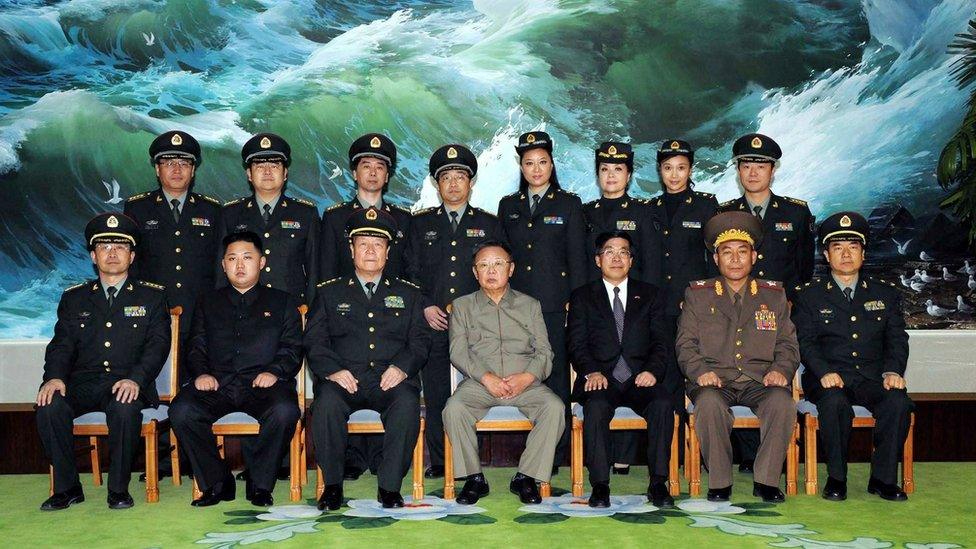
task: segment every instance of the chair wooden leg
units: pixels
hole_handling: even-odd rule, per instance
[[[320,499],[324,491],[325,483],[324,475],[322,470],[320,466],[316,465],[316,499]]]
[[[445,460],[444,467],[444,493],[443,498],[447,500],[453,500],[455,497],[455,486],[453,462],[453,451],[451,443],[446,431],[445,430],[444,441],[444,456]]]
[[[302,498],[302,487],[300,475],[301,441],[301,433],[302,429],[301,420],[296,421],[295,431],[291,439],[289,456],[290,458],[290,472],[289,476],[290,484],[290,500],[293,502],[299,502]]]
[[[684,444],[684,452],[682,470],[683,475],[686,481],[690,483],[691,457],[690,443],[691,437],[689,424],[686,422],[684,429],[685,433]]]
[[[301,447],[300,464],[301,470],[300,474],[301,482],[303,487],[307,485],[309,480],[308,477],[307,452],[307,438],[306,431],[303,426],[301,433]]]
[[[551,496],[551,484],[548,482],[540,482],[540,497],[546,498]]]
[[[182,482],[181,477],[181,470],[180,465],[178,443],[174,431],[170,428],[170,456],[172,475],[172,484],[176,486],[181,486]]]
[[[157,503],[159,500],[159,488],[158,439],[157,422],[153,419],[147,427],[147,431],[145,435],[146,496],[147,503]]]
[[[412,490],[414,502],[420,502],[424,497],[424,463],[423,446],[425,435],[425,418],[420,418],[420,428],[413,454],[413,479]]]
[[[799,463],[799,448],[798,444],[799,436],[799,422],[794,422],[793,430],[787,452],[786,477],[786,495],[797,495],[798,490],[797,486],[797,482]]]
[[[581,497],[583,493],[583,424],[581,420],[574,415],[572,419],[571,444],[571,492],[574,497]]]
[[[680,488],[678,468],[679,468],[679,440],[680,414],[674,413],[674,425],[672,435],[669,465],[669,493],[673,496],[678,496],[680,493]]]
[[[192,499],[195,500],[201,498],[203,494],[199,487],[197,480],[194,474],[192,485]]]
[[[805,465],[805,493],[808,495],[815,495],[818,490],[817,467],[817,441],[818,419],[809,414],[804,414]]]
[[[695,426],[695,415],[691,414],[688,421],[689,459],[690,471],[686,472],[689,484],[689,493],[692,497],[701,495],[700,449]]]
[[[54,478],[53,465],[49,465],[49,497],[54,495]]]
[[[218,447],[219,454],[221,459],[225,459],[225,450],[224,446],[225,440],[224,436],[217,436],[216,439]],[[247,466],[245,463],[245,467]]]
[[[93,480],[95,486],[101,486],[103,481],[99,458],[99,444],[97,436],[92,436],[89,438],[90,444],[90,451]]]
[[[903,490],[909,494],[915,492],[914,473],[914,435],[915,413],[910,414],[910,424],[903,450],[903,462],[902,466],[903,486]]]

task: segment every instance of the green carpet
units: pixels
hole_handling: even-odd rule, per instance
[[[238,500],[205,509],[190,508],[190,484],[175,488],[167,477],[161,485],[160,503],[145,504],[142,483],[132,483],[136,506],[126,511],[110,511],[105,504],[106,489],[92,487],[90,474],[82,478],[88,500],[65,511],[41,512],[37,508],[47,495],[48,479],[41,475],[0,475],[0,539],[3,547],[215,547],[339,545],[343,547],[377,547],[394,543],[404,547],[502,547],[513,548],[588,547],[847,547],[870,548],[895,547],[951,547],[976,545],[973,500],[966,494],[976,480],[976,463],[920,463],[916,465],[916,491],[905,504],[886,502],[865,493],[867,464],[852,464],[848,501],[841,503],[826,502],[818,496],[795,495],[779,506],[761,504],[751,494],[751,478],[740,474],[736,477],[732,504],[741,507],[739,515],[676,510],[614,515],[610,517],[569,517],[559,514],[528,513],[506,487],[513,469],[487,469],[492,494],[478,503],[484,513],[418,521],[342,516],[341,511],[316,517],[275,521],[261,520],[255,515],[264,512],[243,500],[243,485],[239,483]],[[613,495],[641,494],[646,487],[646,469],[636,467],[630,475],[613,477]],[[367,475],[346,485],[347,498],[374,498],[376,477]],[[275,495],[278,505],[287,505],[287,482],[279,482]],[[556,488],[569,489],[568,469],[564,468],[554,482]],[[428,483],[427,492],[440,495],[441,481]],[[306,498],[312,497],[313,488],[307,488]]]

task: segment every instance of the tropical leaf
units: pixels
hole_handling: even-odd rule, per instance
[[[497,519],[483,514],[475,514],[471,515],[451,515],[438,519],[439,521],[457,525],[480,525],[493,524],[497,522]]]
[[[618,513],[609,518],[617,521],[629,524],[664,524],[667,518],[657,513]]]
[[[231,525],[236,525],[253,524],[263,522],[254,517],[240,517],[230,519],[224,522],[224,524]]]
[[[521,524],[549,524],[562,522],[570,518],[562,514],[552,513],[543,514],[535,513],[529,513],[531,514],[520,515],[514,519],[515,522]]]
[[[395,523],[396,519],[387,517],[369,518],[357,518],[359,517],[341,521],[342,527],[348,529],[363,529],[387,527]]]

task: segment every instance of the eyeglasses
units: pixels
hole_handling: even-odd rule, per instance
[[[178,167],[182,168],[186,168],[190,167],[194,165],[193,161],[185,159],[166,159],[159,162],[159,164],[167,168],[172,169]]]
[[[110,252],[114,250],[121,251],[130,251],[130,245],[123,243],[98,243],[95,245],[95,249],[102,252]]]
[[[438,177],[438,183],[444,184],[445,183],[466,183],[470,181],[469,175],[465,172],[460,172],[458,173],[447,173],[443,174]]]
[[[491,262],[485,261],[479,262],[475,264],[476,269],[480,272],[484,272],[490,269],[499,270],[503,268],[512,261],[500,260],[496,260]]]
[[[629,249],[624,249],[604,248],[599,254],[607,258],[620,257],[626,259],[631,257],[633,255]]]

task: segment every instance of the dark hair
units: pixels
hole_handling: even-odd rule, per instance
[[[616,238],[620,238],[627,241],[632,250],[636,248],[629,233],[625,231],[614,230],[616,231],[606,231],[599,234],[595,240],[595,255],[600,255],[601,251],[606,243],[611,239]]]
[[[550,188],[555,189],[561,189],[558,179],[555,163],[551,152],[548,151],[553,167],[549,181]],[[528,182],[525,178],[520,169],[519,191],[522,193],[526,192],[529,186]],[[521,165],[521,161],[525,153],[519,154],[519,165]],[[536,147],[541,150],[547,150],[540,147]]]
[[[227,234],[222,241],[223,252],[226,253],[227,248],[232,244],[236,242],[248,242],[253,244],[259,252],[263,249],[263,243],[260,237],[254,231],[241,231]]]
[[[513,260],[513,253],[510,247],[505,242],[498,240],[491,239],[479,243],[474,249],[471,258],[473,265],[476,259],[476,258],[481,251],[487,248],[496,247],[503,249],[508,256],[510,261]]]

